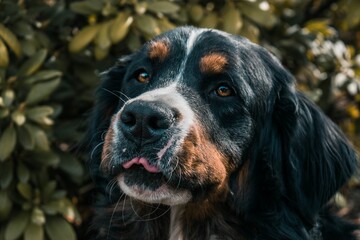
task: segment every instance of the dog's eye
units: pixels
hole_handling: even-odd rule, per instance
[[[143,69],[140,70],[135,73],[135,77],[137,80],[138,81],[141,83],[148,83],[150,79],[150,74]]]
[[[233,89],[226,85],[220,85],[220,86],[216,88],[215,92],[217,96],[224,97],[226,97],[234,95],[234,93]]]

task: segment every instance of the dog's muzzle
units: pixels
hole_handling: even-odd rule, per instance
[[[161,102],[152,102],[146,101],[138,100],[126,105],[123,109],[120,116],[120,129],[126,138],[140,146],[153,143],[159,140],[167,130],[173,126],[177,121],[177,112],[172,108]]]

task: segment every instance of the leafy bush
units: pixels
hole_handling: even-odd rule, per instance
[[[344,130],[355,145],[360,146],[360,17],[358,13],[360,2],[356,0],[345,1],[323,0],[315,1],[287,0],[191,1],[179,0],[175,1],[89,0],[75,2],[67,0],[26,0],[22,1],[0,0],[0,236],[0,240],[29,239],[74,239],[82,237],[82,222],[88,220],[92,186],[88,178],[83,155],[79,149],[79,144],[86,129],[86,115],[93,103],[93,91],[98,82],[98,73],[107,68],[120,56],[136,50],[146,41],[160,33],[181,25],[193,25],[202,27],[217,28],[236,34],[240,34],[266,47],[281,59],[297,78],[298,88],[304,91],[324,109]]]

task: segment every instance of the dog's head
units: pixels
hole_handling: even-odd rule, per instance
[[[261,201],[267,201],[264,206],[269,206],[284,198],[304,206],[313,205],[312,212],[324,204],[350,174],[355,164],[355,155],[335,126],[315,107],[295,91],[293,78],[272,55],[262,48],[245,39],[214,30],[186,27],[176,29],[159,36],[146,44],[135,54],[120,59],[115,66],[103,74],[103,82],[98,91],[98,99],[94,113],[93,134],[95,138],[93,167],[95,172],[101,166],[102,176],[116,178],[121,190],[129,196],[145,202],[175,205],[199,201],[229,201],[240,213]],[[327,187],[320,185],[329,180]]]

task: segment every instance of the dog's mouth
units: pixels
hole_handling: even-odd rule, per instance
[[[148,189],[154,191],[166,182],[166,179],[157,166],[151,165],[147,159],[143,157],[135,157],[129,161],[122,164],[124,170],[121,174],[123,178],[124,183],[131,188],[139,190],[143,189],[144,190]]]
[[[119,185],[123,192],[129,196],[145,202],[152,203],[171,205],[183,204],[189,201],[191,197],[190,191],[181,188],[174,182],[176,177],[175,176],[174,170],[171,166],[173,162],[172,160],[175,156],[175,145],[172,137],[161,149],[156,152],[149,153],[145,153],[141,156],[131,157],[130,160],[126,161],[121,164],[121,170],[117,177]],[[147,155],[152,155],[152,157],[143,157]]]
[[[147,159],[142,157],[136,157],[122,164],[124,171],[118,175],[118,182],[124,193],[131,197],[145,202],[152,203],[171,205],[183,204],[187,202],[191,199],[191,193],[187,190],[172,187],[169,183],[169,181],[157,166],[151,165]]]

